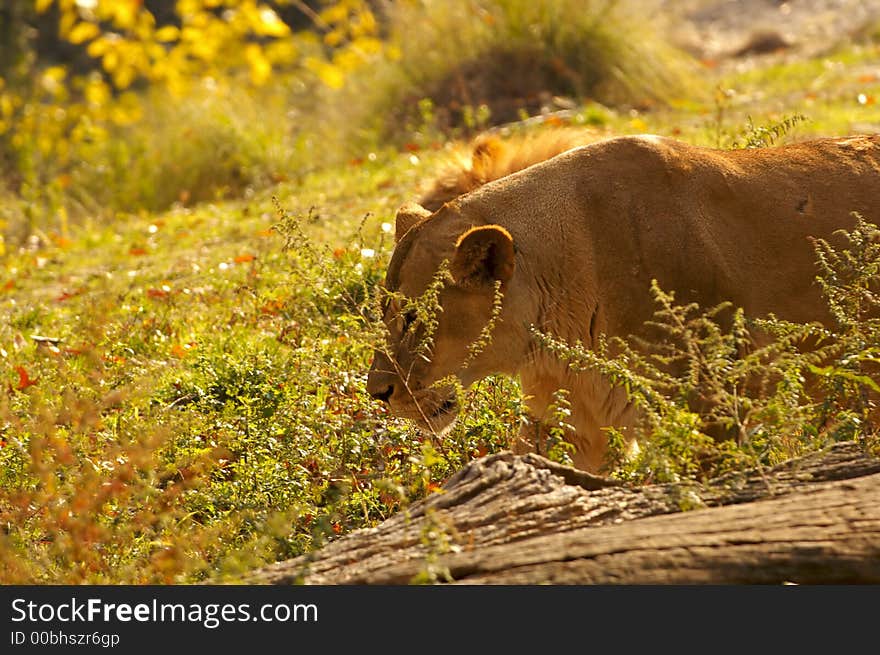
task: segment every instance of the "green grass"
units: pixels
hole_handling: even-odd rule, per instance
[[[374,524],[435,486],[472,456],[500,448],[517,417],[518,397],[506,380],[484,382],[475,394],[482,420],[466,420],[451,441],[434,444],[385,412],[363,392],[373,329],[361,316],[370,289],[381,279],[392,242],[382,227],[424,172],[410,153],[312,174],[301,185],[277,187],[282,207],[296,227],[277,225],[281,217],[265,193],[249,201],[131,217],[110,227],[78,230],[73,240],[50,242],[34,252],[13,253],[4,258],[0,374],[10,393],[0,408],[0,469],[7,494],[0,501],[6,534],[0,570],[4,581],[73,582],[168,582],[235,573],[259,563],[302,553],[351,528]]]
[[[877,131],[880,127],[880,81],[875,64],[880,51],[880,46],[874,43],[842,47],[825,56],[806,60],[792,60],[763,67],[757,67],[738,74],[727,76],[721,83],[724,89],[730,88],[737,91],[729,103],[733,114],[740,117],[750,112],[754,117],[756,105],[768,114],[801,112],[812,120],[798,129],[798,135],[827,135]]]

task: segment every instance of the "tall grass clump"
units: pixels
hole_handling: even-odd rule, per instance
[[[139,99],[138,120],[123,128],[111,129],[106,138],[83,147],[81,158],[71,167],[72,188],[99,206],[122,210],[136,208],[158,211],[178,202],[186,204],[240,197],[248,190],[260,189],[282,180],[298,167],[296,127],[288,121],[288,96],[266,88],[252,89],[225,81],[207,80],[183,97],[175,97],[164,89],[152,89]]]
[[[554,95],[594,99],[607,104],[649,107],[679,98],[691,91],[689,59],[663,42],[635,3],[570,0],[478,0],[456,3],[430,1],[394,3],[388,10],[388,38],[398,53],[379,62],[363,75],[354,74],[348,84],[351,97],[363,98],[363,115],[353,122],[362,129],[377,131],[381,138],[407,139],[407,131],[428,122],[444,130],[475,128],[488,121],[496,124],[518,119],[524,113],[535,112]]]

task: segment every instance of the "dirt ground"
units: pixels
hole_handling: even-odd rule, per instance
[[[880,0],[660,0],[657,9],[659,16],[667,21],[673,40],[702,59],[722,59],[742,53],[749,54],[781,50],[793,50],[802,55],[814,55],[850,39],[858,39],[867,30],[880,23]]]

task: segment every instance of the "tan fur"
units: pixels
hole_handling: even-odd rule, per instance
[[[594,142],[599,138],[596,134],[585,129],[563,128],[550,128],[538,132],[504,138],[491,134],[481,135],[465,147],[453,150],[450,161],[432,182],[430,188],[420,199],[418,204],[432,212],[437,210],[445,203],[459,196],[474,190],[488,182],[496,180],[548,159],[570,149]]]
[[[880,223],[880,135],[825,139],[767,149],[719,151],[652,136],[614,138],[576,149],[483,186],[411,225],[397,244],[387,271],[386,285],[410,298],[422,295],[443,260],[455,261],[460,237],[476,226],[496,226],[511,236],[513,248],[490,248],[480,282],[465,286],[450,281],[440,294],[441,308],[429,358],[417,354],[418,328],[403,331],[394,305],[385,315],[391,334],[388,353],[377,353],[368,381],[368,391],[388,402],[392,410],[438,432],[449,428],[457,411],[449,389],[431,383],[454,374],[465,387],[492,373],[519,375],[530,411],[538,422],[545,419],[557,388],[570,390],[575,465],[589,471],[599,470],[607,447],[603,426],[616,426],[631,433],[638,418],[625,393],[595,373],[576,374],[537,344],[529,333],[530,326],[572,342],[579,340],[589,347],[600,334],[652,337],[643,324],[656,310],[648,290],[653,278],[666,290],[675,290],[677,302],[698,302],[707,308],[728,300],[754,318],[772,312],[784,319],[801,322],[831,320],[816,281],[815,253],[808,237],[822,237],[841,247],[840,228],[852,229],[855,210],[871,222]],[[467,346],[478,338],[491,315],[497,271],[510,272],[502,281],[503,305],[489,345],[473,358]],[[522,451],[533,447],[534,430],[526,426],[515,449]]]

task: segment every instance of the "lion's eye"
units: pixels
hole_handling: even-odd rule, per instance
[[[405,332],[410,330],[417,319],[417,315],[415,310],[408,310],[403,314],[403,318],[404,324],[403,329]]]

